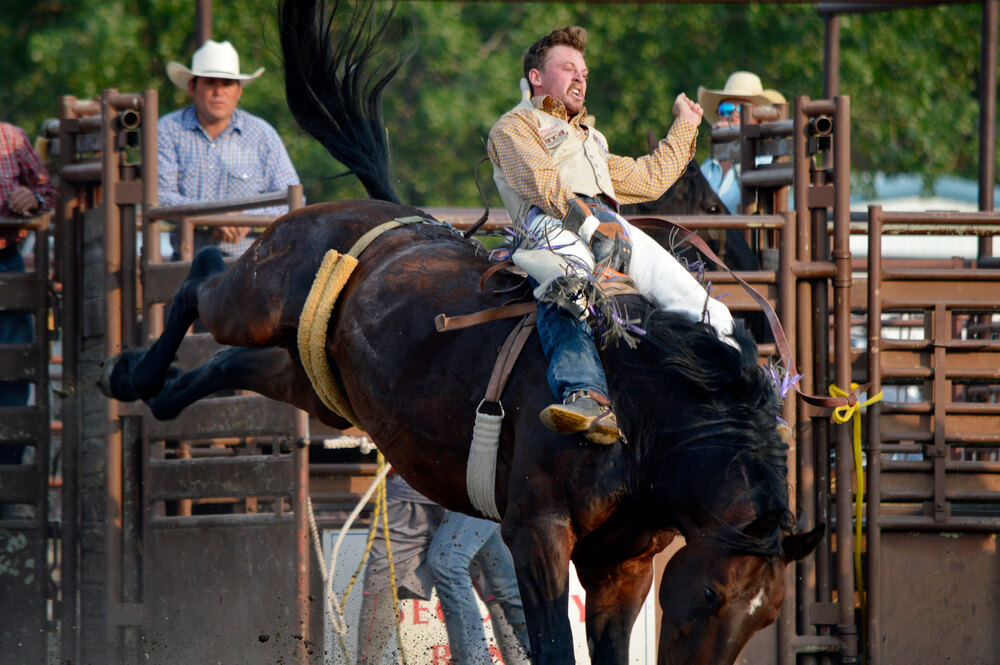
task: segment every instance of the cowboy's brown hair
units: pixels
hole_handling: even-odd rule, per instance
[[[526,50],[523,56],[523,75],[526,80],[531,69],[537,69],[542,70],[549,52],[554,46],[563,45],[585,53],[587,38],[587,33],[585,29],[579,26],[567,26],[558,29],[539,39],[530,47]]]

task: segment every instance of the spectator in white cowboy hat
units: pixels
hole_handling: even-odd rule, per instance
[[[748,104],[759,106],[769,106],[786,103],[784,96],[776,90],[763,88],[760,78],[756,74],[746,71],[736,71],[729,76],[722,90],[708,89],[702,86],[698,88],[698,100],[704,111],[704,117],[714,128],[740,125],[740,104]],[[731,214],[739,214],[740,210],[739,164],[733,164],[728,161],[721,161],[709,156],[701,165],[701,170]],[[769,155],[757,158],[758,165],[771,162]]]
[[[158,126],[159,204],[176,205],[249,197],[269,192],[286,190],[291,185],[299,184],[299,179],[280,137],[269,123],[237,107],[244,86],[257,79],[264,71],[263,66],[250,74],[240,73],[239,56],[231,43],[209,40],[194,53],[190,69],[178,62],[169,62],[166,69],[169,79],[192,97],[193,105],[161,117]],[[217,227],[214,232],[195,233],[195,250],[210,243],[217,245],[224,254],[238,256],[250,246],[256,236],[247,235],[248,227]],[[278,215],[287,213],[287,205],[247,211],[255,214]],[[175,234],[171,239],[178,259],[179,243]]]

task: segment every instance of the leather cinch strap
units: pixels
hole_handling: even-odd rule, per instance
[[[518,357],[535,327],[538,312],[532,311],[523,318],[508,335],[498,354],[484,398],[476,410],[475,426],[467,464],[466,482],[468,495],[474,507],[488,517],[499,521],[500,517],[495,498],[496,461],[500,434],[504,412],[500,398]],[[483,409],[489,405],[491,413]]]

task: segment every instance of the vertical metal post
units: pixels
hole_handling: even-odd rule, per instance
[[[839,92],[840,33],[839,14],[827,14],[824,18],[825,31],[824,36],[824,78],[823,97],[827,99],[833,99]]]
[[[145,211],[158,204],[158,167],[157,156],[158,90],[150,89],[142,93],[143,104],[141,132],[141,146],[143,201],[143,253],[141,269],[144,275],[150,263],[158,263],[162,261],[160,243],[161,221],[151,220],[145,217]],[[151,304],[147,298],[143,305],[143,337],[140,346],[146,347],[146,342],[154,332],[162,331],[163,323],[163,305],[159,303]]]
[[[103,353],[105,358],[115,357],[121,350],[121,235],[120,218],[115,200],[115,192],[118,181],[118,156],[115,146],[115,127],[116,113],[110,98],[118,92],[114,88],[102,91],[101,101],[102,123],[102,191],[104,246],[105,335]],[[117,400],[107,400],[106,472],[107,476],[107,498],[105,520],[106,605],[108,614],[107,631],[108,644],[119,644],[117,608],[121,605],[122,521],[122,431]]]
[[[196,8],[195,27],[196,47],[200,47],[208,40],[212,38],[212,0],[197,0]]]
[[[299,625],[304,639],[299,641],[297,657],[299,665],[309,665],[310,660],[306,645],[310,640],[310,561],[311,551],[309,547],[310,531],[308,515],[309,479],[309,454],[310,436],[308,415],[305,411],[297,410],[295,418],[295,436],[299,444],[295,450],[295,463],[297,480],[294,507],[296,524],[297,588],[297,609]],[[288,188],[289,211],[301,208],[304,203],[302,185],[293,185]]]
[[[992,211],[994,207],[996,124],[998,1],[994,0],[984,0],[982,8],[981,66],[980,78],[979,169],[979,209],[983,211]],[[978,255],[980,259],[993,256],[993,236],[978,238]]]
[[[833,254],[835,273],[833,286],[834,298],[834,351],[836,384],[849,391],[851,380],[850,327],[850,290],[852,282],[849,215],[850,139],[849,121],[850,115],[849,97],[839,96],[834,99],[835,107],[833,140],[834,190],[834,241]],[[853,464],[851,425],[847,423],[836,427],[836,489],[837,539],[837,581],[839,616],[839,631],[844,643],[844,657],[849,660],[857,655],[857,628],[854,617],[852,521],[852,498],[851,483]],[[856,518],[861,519],[860,511]]]
[[[804,109],[809,97],[800,96],[793,98],[792,109],[793,131],[793,189],[795,205],[794,225],[790,230],[796,251],[795,261],[808,262],[812,256],[808,203],[809,169],[810,160],[807,149],[807,119]],[[814,456],[814,434],[809,426],[809,406],[798,400],[795,433],[797,468],[796,505],[806,530],[813,528],[816,523]],[[813,337],[811,331],[813,326],[812,291],[808,281],[796,279],[794,283],[796,299],[796,336],[795,343],[796,357],[806,359],[813,357]],[[812,556],[794,564],[798,583],[796,587],[797,609],[797,630],[799,634],[809,631],[808,605],[816,600],[816,565]],[[779,665],[793,665],[796,661],[793,643],[782,639]],[[806,366],[799,369],[804,375],[802,380],[804,389],[814,394],[812,367]]]
[[[61,625],[61,662],[79,662],[79,608],[76,600],[79,583],[79,551],[80,489],[79,476],[82,408],[80,394],[74,390],[73,398],[64,401],[62,444],[63,448],[62,531],[62,561],[61,570],[62,596],[59,601],[58,614]],[[66,387],[79,385],[81,327],[80,322],[80,259],[78,226],[73,219],[75,186],[60,178],[60,195],[56,210],[58,270],[63,283],[61,319],[63,330],[63,383]],[[60,96],[59,101],[59,166],[60,172],[73,161],[75,154],[75,136],[68,131],[69,120],[76,117],[74,109],[76,99],[72,96]]]
[[[868,406],[867,437],[867,526],[866,530],[867,618],[865,648],[867,665],[880,665],[881,628],[880,623],[880,553],[881,549],[880,510],[880,480],[881,458],[880,418],[881,402]],[[871,383],[870,394],[876,394],[882,389],[881,378],[881,279],[882,275],[881,218],[881,206],[869,206],[868,284],[868,339],[867,380]]]
[[[777,279],[778,297],[777,309],[781,321],[790,322],[795,320],[795,279],[791,269],[795,244],[795,217],[793,212],[784,211],[784,223],[778,234],[778,246],[779,250]],[[796,576],[797,566],[786,566],[785,575],[785,587],[788,591],[785,601],[782,605],[777,625],[777,634],[779,661],[780,665],[789,665],[794,663],[793,643],[797,634],[796,625],[796,608],[799,604]],[[793,442],[788,451],[788,481],[790,485],[790,511],[798,516],[798,474],[797,447]],[[796,396],[792,390],[783,404],[782,417],[795,429],[795,418]],[[796,349],[796,332],[793,325],[786,331],[789,348]]]

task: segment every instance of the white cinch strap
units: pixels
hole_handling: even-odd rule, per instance
[[[494,488],[496,473],[496,460],[503,414],[493,415],[482,412],[482,402],[477,410],[472,442],[467,464],[467,491],[474,507],[489,518],[499,521],[500,515],[496,505]]]

